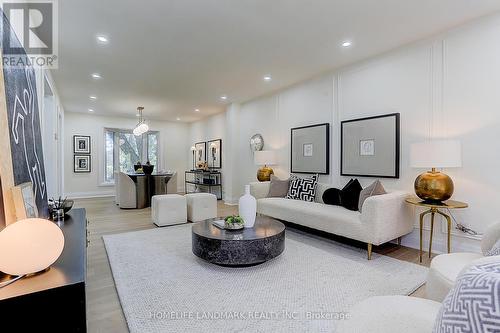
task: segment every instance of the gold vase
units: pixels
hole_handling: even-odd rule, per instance
[[[437,172],[434,167],[431,171],[425,172],[417,177],[414,184],[415,192],[418,197],[425,201],[436,202],[441,202],[447,200],[452,196],[454,189],[454,185],[452,179],[447,175],[438,171]]]
[[[262,182],[266,181],[270,181],[270,178],[271,174],[275,174],[274,173],[273,169],[266,166],[261,167],[263,168],[258,169],[257,174],[257,179]]]

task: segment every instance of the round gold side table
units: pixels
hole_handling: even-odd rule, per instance
[[[447,222],[447,241],[448,253],[452,252],[451,251],[451,235],[452,221],[450,216],[439,210],[440,209],[458,209],[467,208],[468,204],[466,203],[452,200],[448,200],[441,203],[430,203],[423,201],[417,197],[412,197],[405,199],[406,202],[413,205],[421,207],[430,208],[420,214],[420,246],[419,259],[422,263],[423,241],[423,232],[424,218],[427,214],[431,213],[431,225],[429,245],[429,259],[431,256],[433,233],[434,221],[436,213],[441,215],[446,218]]]

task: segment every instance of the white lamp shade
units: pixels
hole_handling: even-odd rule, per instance
[[[462,162],[461,145],[460,141],[454,140],[434,140],[436,141],[431,141],[412,144],[410,151],[410,165],[415,168],[443,168],[462,167]]]
[[[24,275],[39,272],[49,267],[58,259],[62,252],[64,247],[64,236],[60,228],[51,221],[37,218],[32,218],[19,221],[9,225],[5,229],[0,232],[0,271],[10,275]]]
[[[274,151],[256,151],[254,154],[254,161],[256,165],[275,165],[276,163],[276,155]]]

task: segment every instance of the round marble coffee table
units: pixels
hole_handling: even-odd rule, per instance
[[[253,228],[247,228],[237,231],[222,230],[212,224],[213,219],[194,224],[192,228],[192,252],[197,256],[211,263],[227,266],[246,266],[259,264],[269,260],[278,256],[284,251],[285,245],[285,228],[284,224],[274,219],[268,217],[258,216]]]

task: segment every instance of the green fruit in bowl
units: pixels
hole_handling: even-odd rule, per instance
[[[244,225],[244,221],[242,217],[237,215],[233,215],[235,216],[229,216],[224,219],[226,227],[230,228],[239,228]]]

